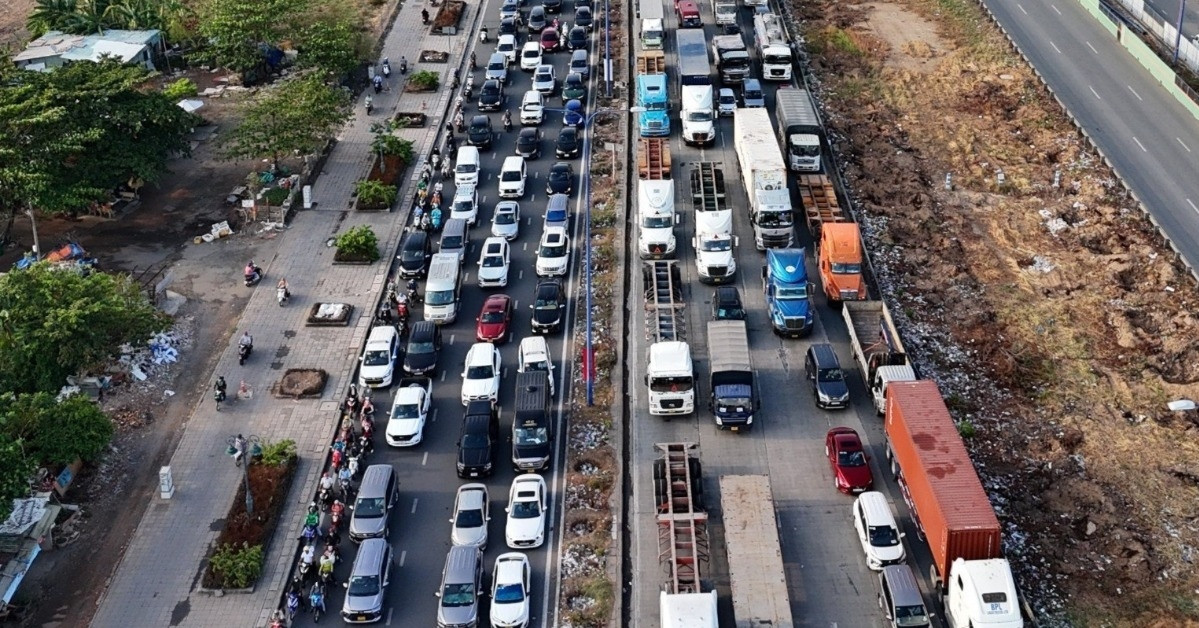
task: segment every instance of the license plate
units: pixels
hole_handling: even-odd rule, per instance
[[[365,621],[368,619],[367,615],[359,615],[355,618],[359,621]]]
[[[733,432],[739,432],[740,430],[740,426],[731,426],[730,429]]]
[[[471,472],[470,475],[472,477],[478,477],[479,474],[476,472]]]

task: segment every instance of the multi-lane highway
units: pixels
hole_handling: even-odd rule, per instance
[[[1194,268],[1199,262],[1199,178],[1195,177],[1199,148],[1199,123],[1140,66],[1123,47],[1076,2],[1064,0],[1050,3],[984,0],[989,8],[1079,123],[1102,150]]]
[[[433,402],[421,445],[409,448],[391,448],[383,440],[393,391],[379,390],[371,397],[376,409],[375,453],[364,464],[392,464],[400,480],[400,501],[392,515],[389,540],[395,559],[386,596],[383,626],[430,626],[436,623],[440,577],[451,542],[451,512],[457,488],[468,481],[456,476],[457,441],[464,409],[460,402],[461,374],[465,355],[475,340],[476,318],[485,299],[492,294],[507,294],[515,301],[508,340],[499,345],[503,362],[503,377],[499,395],[501,444],[495,459],[495,473],[485,481],[490,491],[491,518],[483,568],[488,580],[496,556],[509,550],[504,543],[505,507],[514,473],[511,463],[511,422],[519,340],[531,335],[531,311],[536,283],[535,262],[547,198],[545,177],[554,162],[554,142],[562,125],[562,113],[547,111],[540,127],[543,132],[541,157],[528,162],[526,193],[519,201],[521,213],[519,236],[512,242],[508,287],[483,289],[477,286],[477,264],[483,240],[491,235],[491,218],[498,199],[498,175],[504,158],[514,154],[521,96],[532,87],[532,73],[519,70],[519,60],[509,68],[504,109],[488,114],[497,133],[492,148],[482,151],[478,224],[468,232],[470,243],[463,263],[458,320],[442,327],[443,344],[433,382]],[[557,565],[556,524],[560,516],[564,446],[563,403],[570,394],[570,361],[576,353],[567,345],[570,329],[548,336],[555,371],[554,417],[557,422],[555,455],[545,476],[550,490],[552,512],[544,546],[527,552],[532,566],[532,626],[551,626],[553,621],[553,576]],[[582,255],[578,245],[581,159],[569,159],[576,172],[571,203],[572,260],[564,283],[569,302],[564,320],[572,321]],[[499,2],[484,2],[482,24],[489,29],[489,42],[482,43],[471,33],[480,67],[474,71],[474,99],[465,106],[465,120],[475,115],[486,62],[494,48],[499,27]],[[341,546],[343,560],[335,569],[335,579],[345,583],[357,548],[346,539]],[[545,55],[545,62],[555,65],[560,86],[571,54],[566,50]],[[326,609],[331,616],[341,611],[344,588],[331,588]],[[510,132],[503,132],[502,111],[510,110],[514,126]],[[445,183],[443,209],[447,209],[454,190],[452,181]],[[489,625],[487,599],[483,600],[479,625]],[[422,306],[413,307],[411,321],[421,320]],[[312,625],[312,615],[304,614],[296,625]],[[407,201],[403,201],[397,220],[407,217]],[[520,42],[536,36],[521,28]],[[560,99],[555,95],[546,106],[557,107]],[[465,144],[465,135],[458,134],[459,146]],[[573,15],[572,2],[562,8]]]

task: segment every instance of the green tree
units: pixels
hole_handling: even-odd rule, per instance
[[[7,394],[0,398],[0,428],[10,436],[25,443],[25,455],[35,464],[45,466],[67,465],[78,459],[88,462],[95,461],[110,443],[114,430],[112,423],[95,402],[82,395],[73,395],[58,402],[51,393],[39,392],[19,395]]]
[[[37,466],[25,453],[23,443],[0,430],[0,521],[6,520],[12,511],[12,500],[28,497],[30,493],[30,483]]]
[[[300,29],[296,37],[299,42],[297,64],[303,67],[317,68],[339,78],[349,74],[358,66],[364,57],[363,50],[363,35],[359,27],[361,22],[344,15],[323,17]]]
[[[238,72],[246,72],[260,66],[263,61],[261,45],[276,45],[288,36],[292,27],[290,20],[301,14],[308,5],[308,0],[204,0],[196,8],[201,38],[206,42],[206,46],[199,54],[202,59]]]
[[[77,373],[84,368],[97,366],[112,356],[122,344],[143,342],[151,335],[168,327],[169,319],[154,308],[137,285],[128,277],[95,272],[85,275],[56,269],[47,264],[37,264],[25,271],[8,273],[0,277],[0,390],[22,393],[58,391],[66,377]]]
[[[264,94],[246,108],[242,122],[234,132],[224,136],[222,146],[226,159],[271,158],[274,169],[278,169],[279,155],[294,153],[306,155],[316,152],[323,144],[350,115],[347,94],[326,84],[319,74],[309,73],[284,82]]]
[[[43,34],[49,30],[68,31],[79,10],[79,0],[38,0],[34,9],[27,18],[26,27],[35,37]]]

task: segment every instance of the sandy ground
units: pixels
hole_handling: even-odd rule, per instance
[[[803,19],[821,96],[856,199],[877,274],[923,373],[936,377],[956,418],[975,433],[966,440],[1007,533],[1005,541],[1023,593],[1050,625],[1177,626],[1199,619],[1199,574],[1193,566],[1199,544],[1199,447],[1196,417],[1168,412],[1165,401],[1199,396],[1199,333],[1194,282],[1169,253],[1159,235],[1121,192],[1112,173],[1097,161],[1050,97],[970,0],[901,0],[866,4],[795,2],[792,10]],[[946,173],[953,173],[952,190],[944,188]]]

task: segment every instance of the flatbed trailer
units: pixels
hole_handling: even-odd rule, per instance
[[[638,142],[638,171],[640,180],[671,180],[671,156],[667,138],[640,138]]]
[[[724,520],[725,540],[728,556],[736,628],[759,628],[764,625],[773,628],[794,628],[789,596],[781,554],[775,509],[769,477],[764,475],[726,475],[720,477],[721,508]]]
[[[795,177],[807,224],[810,232],[815,240],[820,238],[822,225],[826,223],[836,223],[849,221],[848,217],[839,205],[833,184],[826,175],[814,175],[808,174]]]

